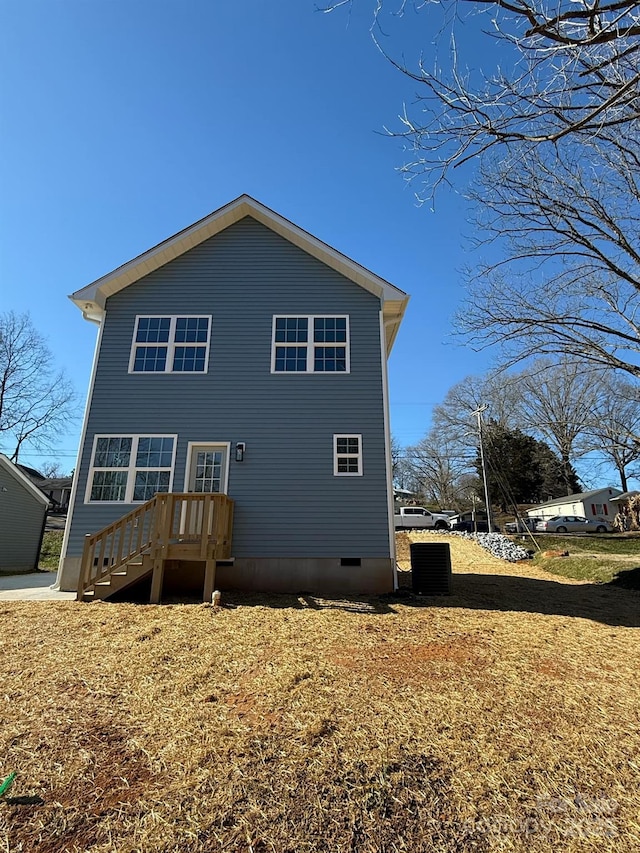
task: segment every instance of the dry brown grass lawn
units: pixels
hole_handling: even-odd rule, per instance
[[[444,599],[415,599],[406,593],[384,598],[331,601],[308,597],[224,595],[225,607],[216,612],[204,605],[139,606],[126,604],[1,603],[0,686],[4,711],[0,728],[0,778],[17,771],[15,786],[0,802],[0,849],[9,853],[168,853],[172,851],[252,851],[256,853],[420,853],[424,851],[637,851],[640,847],[640,613],[640,593],[554,579],[529,564],[514,566],[497,561],[471,543],[452,537],[455,595]],[[406,559],[407,536],[402,535],[400,557]],[[24,804],[24,797],[40,797],[43,803]]]

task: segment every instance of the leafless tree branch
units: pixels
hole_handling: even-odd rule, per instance
[[[56,438],[75,417],[77,400],[75,391],[63,372],[55,372],[51,366],[52,357],[44,339],[36,330],[27,314],[20,315],[10,312],[0,315],[0,445],[9,450],[12,460],[17,461],[25,443],[39,450],[50,449]]]

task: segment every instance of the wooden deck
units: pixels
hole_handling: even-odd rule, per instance
[[[210,601],[215,582],[216,561],[230,559],[231,550],[234,502],[225,494],[163,493],[156,496],[113,523],[94,534],[86,534],[77,592],[77,600],[86,601],[106,598],[151,574],[150,603],[158,603],[161,599],[166,561],[198,561],[204,563],[203,601]]]

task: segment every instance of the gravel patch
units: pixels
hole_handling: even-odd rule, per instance
[[[475,542],[495,557],[508,562],[514,563],[531,558],[528,550],[512,541],[509,537],[497,532],[487,533],[471,533],[460,531],[407,531],[411,534],[424,533],[435,536],[455,537]]]
[[[476,533],[457,532],[455,534],[475,541],[482,547],[496,557],[509,562],[517,562],[530,558],[529,552],[520,545],[515,543],[505,535],[496,532],[486,533]]]

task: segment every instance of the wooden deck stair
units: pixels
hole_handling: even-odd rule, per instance
[[[214,588],[216,561],[229,559],[231,553],[234,501],[222,494],[163,493],[156,496],[100,531],[86,535],[76,598],[81,601],[102,600],[150,575],[152,579],[150,601],[154,603],[160,602],[166,561],[200,561],[206,565],[202,600],[209,601]]]

